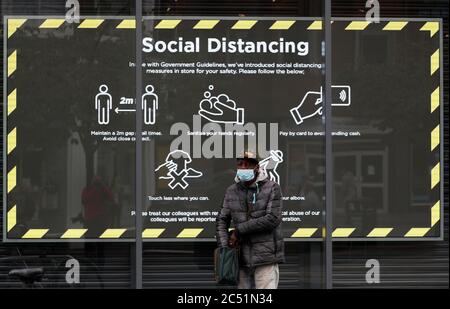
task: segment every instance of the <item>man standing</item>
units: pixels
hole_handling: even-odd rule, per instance
[[[233,247],[237,245],[240,249],[240,272],[238,288],[277,289],[279,278],[278,264],[284,262],[284,245],[281,227],[282,197],[280,186],[276,183],[267,179],[267,175],[259,171],[259,162],[255,153],[248,151],[242,154],[237,160],[237,171],[235,181],[236,183],[227,188],[222,206],[217,218],[216,235],[218,246],[223,247],[229,246]],[[232,220],[235,228],[229,236],[228,230]]]

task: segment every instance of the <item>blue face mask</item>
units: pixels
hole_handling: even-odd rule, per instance
[[[241,182],[244,182],[249,181],[253,179],[255,174],[253,169],[237,169],[237,171],[236,175]]]

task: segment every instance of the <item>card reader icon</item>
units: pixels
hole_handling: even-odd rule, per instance
[[[351,102],[351,90],[350,86],[346,85],[332,85],[332,106],[350,106]]]
[[[306,119],[315,117],[316,115],[322,116],[323,112],[323,89],[321,86],[319,91],[308,91],[303,97],[300,103],[295,107],[290,109],[290,112],[296,124],[299,125],[303,123]],[[337,106],[346,107],[350,106],[351,102],[351,87],[348,85],[332,85],[331,104],[333,106]]]

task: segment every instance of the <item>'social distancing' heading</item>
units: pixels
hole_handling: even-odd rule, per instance
[[[145,37],[143,40],[143,52],[148,53],[156,52],[157,53],[199,53],[205,50],[209,53],[241,53],[245,54],[260,53],[268,53],[277,54],[281,53],[290,54],[296,54],[300,56],[304,56],[308,55],[309,49],[309,42],[301,41],[286,41],[283,37],[273,41],[247,41],[242,39],[230,40],[224,37],[220,38],[207,38],[205,41],[196,36],[193,40],[186,40],[182,37],[179,37],[178,40],[165,41],[161,40],[155,40],[151,37]]]

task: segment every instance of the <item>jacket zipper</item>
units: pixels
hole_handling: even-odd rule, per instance
[[[246,189],[245,192],[245,198],[244,202],[246,207],[247,215],[247,221],[249,221],[250,213],[250,209],[248,201],[248,189]],[[250,262],[249,260],[250,266],[250,268],[253,268],[253,264],[252,262],[253,258],[252,251],[252,245],[250,242],[250,248],[249,252],[250,256]]]
[[[276,235],[274,231],[273,233],[273,237],[274,247],[274,252],[276,258],[277,250],[277,244]]]

